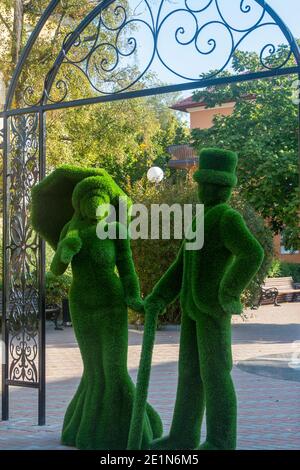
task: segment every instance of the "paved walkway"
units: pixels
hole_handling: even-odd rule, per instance
[[[234,363],[233,376],[237,391],[239,406],[238,449],[300,449],[300,342],[296,343],[300,338],[300,303],[284,304],[279,308],[264,306],[254,313],[254,317],[245,323],[238,320],[233,323],[233,351]],[[0,422],[0,449],[66,449],[60,443],[60,433],[64,412],[78,384],[82,370],[80,354],[71,327],[61,331],[53,331],[53,324],[48,324],[47,329],[47,424],[43,427],[37,426],[37,390],[13,388],[10,395],[11,419],[7,422]],[[179,344],[179,330],[164,330],[157,333],[149,400],[161,414],[166,433],[171,423],[177,381],[177,363]],[[130,330],[129,363],[130,373],[135,380],[143,332]]]

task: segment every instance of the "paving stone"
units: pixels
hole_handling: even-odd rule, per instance
[[[238,449],[300,449],[300,380],[286,380],[286,377],[295,377],[296,372],[289,376],[284,369],[280,374],[264,370],[265,361],[273,361],[272,366],[275,370],[277,365],[288,370],[290,361],[295,350],[295,341],[300,340],[300,303],[282,304],[280,310],[270,306],[262,306],[249,321],[244,322],[238,317],[233,318],[233,358],[234,362],[233,375],[238,397]],[[81,357],[71,328],[67,328],[63,331],[55,331],[52,324],[47,324],[47,422],[45,426],[37,427],[37,391],[29,389],[11,388],[10,397],[10,422],[0,422],[0,449],[68,449],[60,444],[60,434],[65,410],[76,389],[82,373]],[[149,394],[149,400],[162,416],[165,433],[171,425],[177,383],[177,365],[179,349],[179,329],[163,329],[157,332]],[[143,332],[130,328],[128,360],[130,375],[136,381]],[[202,439],[205,435],[205,422],[202,431]],[[247,369],[250,360],[253,367]]]

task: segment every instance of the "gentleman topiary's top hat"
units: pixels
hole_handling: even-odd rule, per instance
[[[199,158],[199,169],[194,174],[194,180],[199,183],[207,183],[233,187],[237,184],[237,178],[235,172],[238,158],[235,152],[214,148],[209,148],[201,150]]]

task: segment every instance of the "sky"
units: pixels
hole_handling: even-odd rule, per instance
[[[296,37],[300,38],[300,0],[268,0],[269,5],[274,9],[285,22],[294,35]]]

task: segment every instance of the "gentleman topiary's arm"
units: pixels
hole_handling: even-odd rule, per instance
[[[125,299],[127,306],[138,312],[143,312],[144,308],[141,296],[139,280],[135,268],[132,255],[129,236],[126,228],[117,223],[116,254],[116,264],[123,287],[125,295]]]
[[[63,274],[66,270],[68,266],[74,255],[80,251],[82,245],[78,230],[74,229],[70,229],[71,221],[64,226],[64,227],[61,233],[59,242],[54,256],[50,267],[51,271],[54,275],[59,275]]]
[[[221,225],[225,247],[235,256],[233,262],[229,267],[224,276],[221,282],[219,294],[219,299],[222,306],[225,311],[230,314],[236,314],[241,313],[242,307],[240,300],[240,296],[260,267],[264,257],[263,249],[259,243],[249,230],[240,214],[234,210],[230,210],[224,214]]]
[[[163,313],[167,306],[177,299],[180,293],[182,284],[183,272],[183,254],[185,247],[183,242],[175,260],[162,277],[157,283],[153,289],[150,295],[146,298],[145,303],[145,309],[153,311],[155,313]]]
[[[157,326],[158,314],[163,312],[167,305],[173,301],[178,296],[181,289],[183,266],[183,244],[175,261],[156,285],[151,293],[145,300],[145,318],[143,343],[138,373],[135,399],[131,419],[127,449],[132,450],[141,449],[143,430],[143,421],[145,415],[153,351]]]

